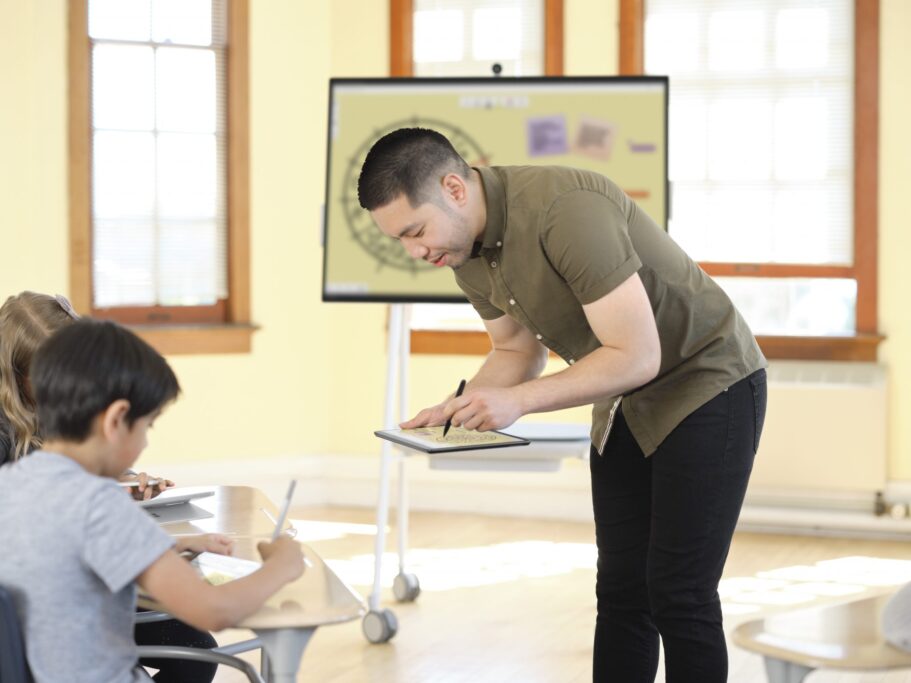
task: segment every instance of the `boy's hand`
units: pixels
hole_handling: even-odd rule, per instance
[[[225,535],[214,533],[210,533],[179,538],[176,543],[176,552],[190,551],[196,553],[209,552],[224,555],[232,555],[234,547],[234,540]]]
[[[141,472],[137,474],[128,474],[122,475],[119,479],[120,482],[138,482],[138,486],[131,487],[127,490],[135,500],[147,500],[155,497],[167,489],[175,486],[175,482],[159,477],[154,477],[145,472]],[[159,481],[157,484],[151,485],[148,483],[150,479]]]
[[[274,564],[287,570],[287,581],[292,581],[301,576],[304,570],[304,557],[299,543],[286,536],[280,536],[276,541],[272,542],[263,541],[257,544],[257,548],[265,563]]]

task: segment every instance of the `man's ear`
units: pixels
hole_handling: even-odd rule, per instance
[[[102,415],[102,430],[105,437],[109,440],[116,436],[121,429],[127,426],[127,417],[130,407],[130,403],[125,399],[118,399],[111,403]]]
[[[442,179],[441,183],[444,196],[458,206],[462,206],[467,203],[468,193],[468,186],[466,180],[456,173],[448,173]]]

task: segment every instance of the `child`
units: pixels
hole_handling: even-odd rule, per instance
[[[78,318],[69,301],[61,295],[53,296],[26,291],[8,298],[0,308],[0,464],[13,461],[40,447],[41,439],[29,383],[29,369],[32,358],[39,345],[55,331],[71,323]],[[132,490],[138,498],[152,498],[174,482],[162,479],[158,486],[147,486],[148,475],[144,473],[136,474],[131,471],[122,475],[121,480],[137,479],[140,485]]]
[[[38,347],[50,334],[73,321],[77,317],[70,306],[68,310],[54,297],[30,292],[23,292],[7,299],[0,309],[0,464],[13,461],[33,450],[41,443],[33,402],[29,391],[28,372],[32,356]]]
[[[303,558],[298,544],[285,537],[258,546],[265,562],[255,573],[220,586],[209,586],[175,551],[174,541],[121,491],[114,480],[139,457],[146,444],[146,434],[164,405],[175,398],[180,388],[171,369],[160,355],[130,332],[111,322],[75,321],[56,332],[34,355],[30,376],[43,437],[41,450],[0,469],[0,544],[7,559],[0,563],[0,583],[13,593],[24,632],[28,660],[36,683],[56,681],[130,683],[149,679],[139,667],[132,637],[136,583],[177,618],[203,630],[221,630],[255,612],[271,594],[303,573]],[[231,544],[225,537],[210,535],[185,541],[176,548],[229,552]]]
[[[41,431],[29,380],[30,365],[37,348],[54,332],[72,323],[79,318],[66,298],[26,291],[9,297],[0,308],[0,464],[14,461],[41,447]],[[217,643],[211,635],[197,630],[177,620],[165,620],[136,625],[134,636],[138,645],[177,645],[201,648],[217,647]],[[184,681],[207,683],[214,678],[217,666],[213,663],[170,659],[143,661],[148,665],[160,669],[154,680],[160,683],[180,683]],[[129,470],[119,477],[121,481],[137,480],[138,486],[127,490],[138,498],[145,499],[155,496],[174,483],[161,477],[159,486],[147,486],[148,476],[144,471],[137,474]]]

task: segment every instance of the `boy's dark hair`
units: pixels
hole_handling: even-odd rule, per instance
[[[436,201],[436,196],[431,190],[434,186],[434,182],[447,173],[454,172],[467,180],[471,169],[446,137],[434,130],[421,128],[401,128],[382,137],[371,147],[362,166],[358,182],[358,196],[361,207],[369,211],[382,207],[404,194],[413,208],[429,201]]]
[[[176,376],[164,358],[148,344],[126,329],[112,322],[79,320],[59,330],[40,346],[31,363],[30,378],[42,434],[45,440],[54,439],[82,442],[89,436],[93,420],[116,400],[125,399],[131,404],[126,419],[130,428],[137,419],[151,414],[176,397],[180,390]]]

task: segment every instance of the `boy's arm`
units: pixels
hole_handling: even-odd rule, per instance
[[[288,537],[281,537],[273,543],[260,543],[258,548],[264,559],[262,567],[254,573],[215,587],[204,581],[188,563],[171,550],[162,555],[137,577],[137,583],[169,613],[182,621],[202,630],[217,631],[230,627],[256,611],[274,593],[284,585],[300,576],[303,571],[303,558],[299,545]]]

